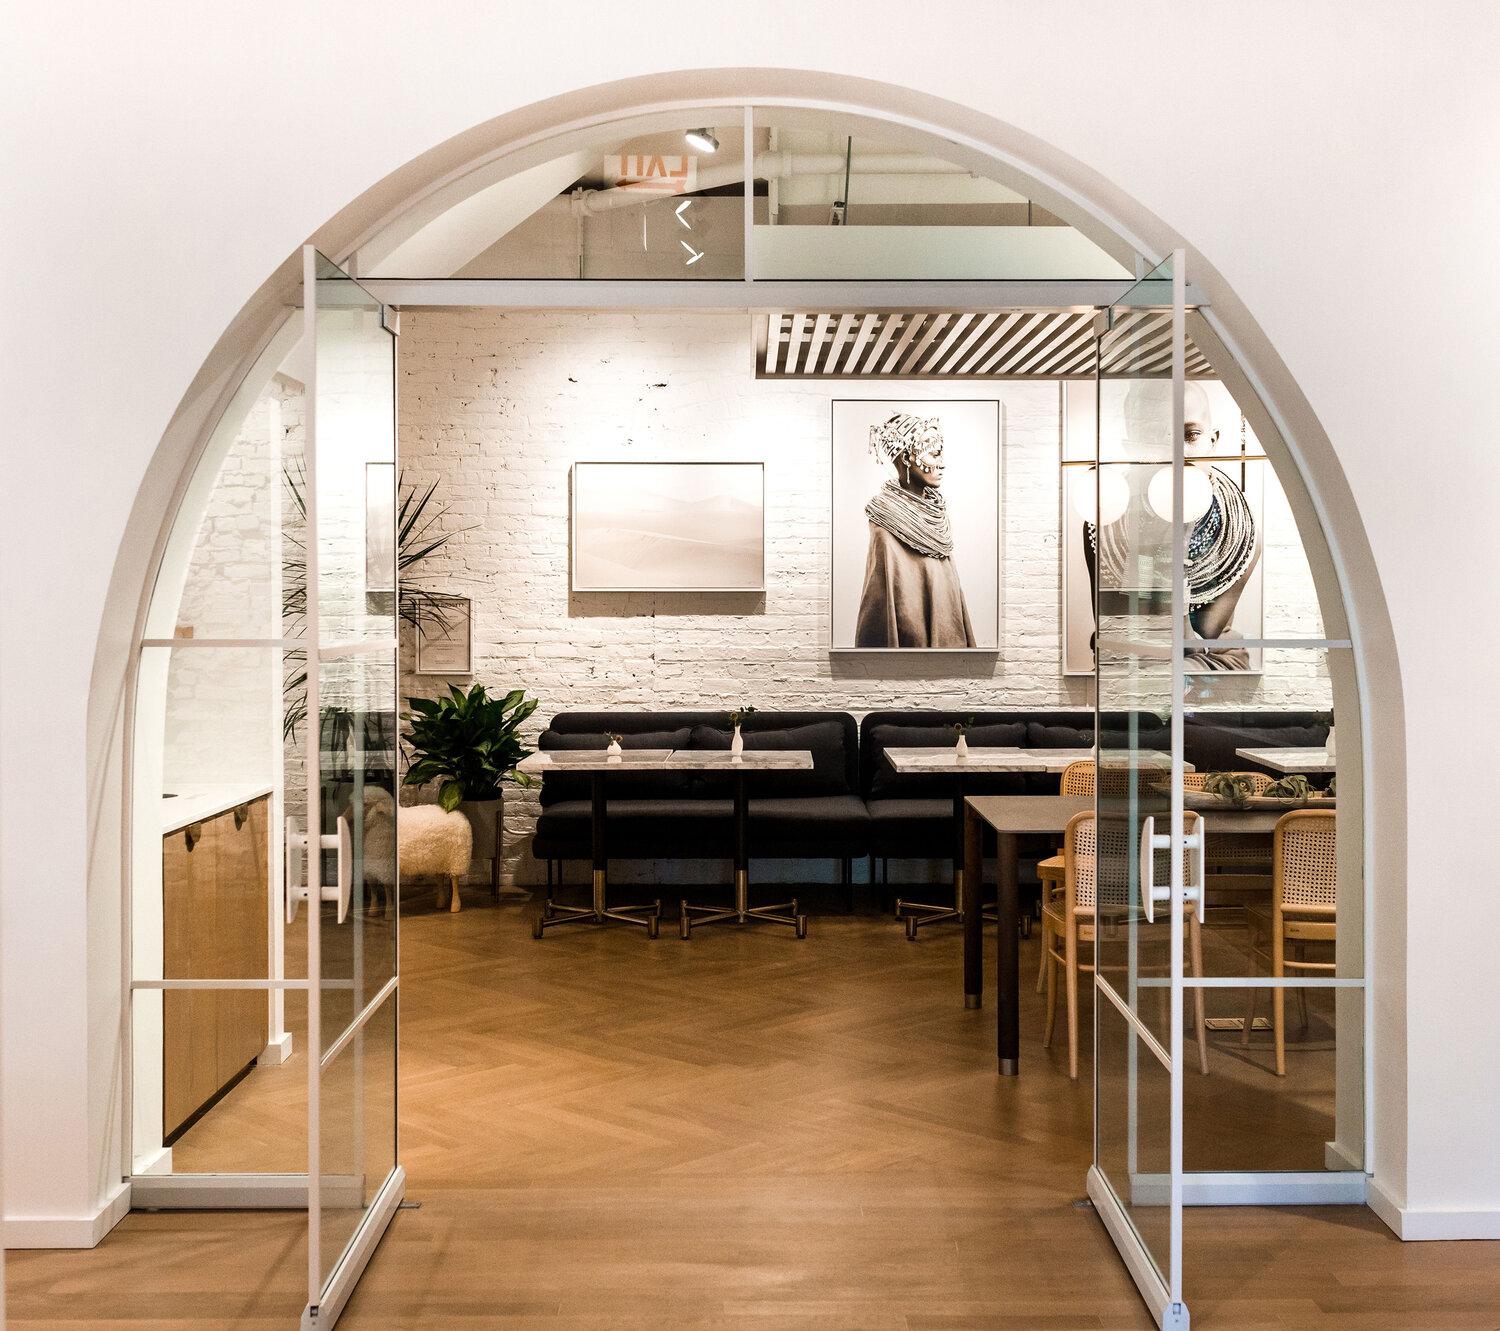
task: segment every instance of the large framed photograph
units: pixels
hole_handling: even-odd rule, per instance
[[[1264,638],[1265,473],[1270,464],[1226,387],[1217,381],[1191,380],[1187,386],[1185,421],[1194,438],[1185,450],[1191,470],[1185,493],[1191,525],[1188,532],[1191,632],[1223,644],[1188,655],[1187,673],[1259,674],[1262,669],[1262,650],[1237,645],[1237,640]],[[1095,669],[1095,580],[1099,573],[1100,543],[1093,527],[1097,503],[1106,517],[1104,549],[1110,551],[1108,518],[1118,522],[1126,507],[1171,500],[1170,442],[1152,441],[1163,454],[1158,466],[1149,465],[1153,450],[1130,440],[1130,420],[1159,418],[1161,403],[1130,406],[1132,389],[1149,382],[1154,392],[1170,394],[1170,381],[1105,380],[1101,395],[1093,382],[1071,381],[1064,384],[1064,425],[1061,475],[1062,663],[1064,675],[1092,675]],[[1140,465],[1104,469],[1109,493],[1096,494],[1096,445],[1104,458],[1128,459]]]
[[[765,464],[756,462],[577,462],[572,468],[572,589],[577,592],[757,592],[765,589]]]
[[[877,400],[835,400],[832,404],[832,510],[831,649],[835,651],[998,652],[1000,614],[1000,521],[999,404],[997,400]]]
[[[470,598],[447,594],[426,596],[418,608],[415,641],[415,672],[420,675],[472,675],[472,607]]]

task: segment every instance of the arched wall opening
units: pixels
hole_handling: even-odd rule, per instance
[[[1112,188],[1023,135],[953,107],[886,87],[852,83],[833,99],[827,82],[798,75],[728,72],[652,81],[651,96],[631,84],[594,89],[489,124],[421,159],[355,204],[315,238],[334,257],[368,258],[374,271],[393,248],[392,236],[414,236],[418,221],[433,219],[479,185],[540,166],[567,148],[589,143],[626,114],[641,121],[724,100],[807,107],[870,120],[920,146],[944,140],[944,152],[994,177],[1012,181],[1118,260],[1163,254],[1178,239]],[[1319,589],[1325,636],[1351,640],[1357,680],[1346,681],[1363,717],[1399,718],[1401,702],[1379,582],[1333,451],[1279,361],[1208,264],[1189,251],[1191,279],[1209,300],[1194,322],[1193,338],[1205,347],[1277,464]],[[276,363],[294,274],[289,266],[258,292],[209,358],[168,432],[133,516],[131,533],[116,572],[112,610],[116,625],[134,621],[136,639],[149,636],[149,574],[170,564],[175,523],[189,506],[211,450],[257,362]],[[1346,760],[1363,770],[1363,870],[1373,901],[1373,941],[1377,950],[1400,919],[1404,893],[1395,871],[1404,839],[1399,724],[1370,733],[1367,721],[1359,734],[1340,733]],[[99,649],[92,748],[101,785],[120,764],[118,709],[128,651],[117,637]],[[1378,1094],[1399,1093],[1405,1053],[1398,995],[1382,993],[1373,1028]],[[1398,1113],[1385,1114],[1378,1099],[1368,1107],[1382,1134],[1367,1167],[1399,1169],[1403,1156]],[[112,1172],[107,1149],[99,1177]],[[1386,973],[1377,956],[1370,975]]]

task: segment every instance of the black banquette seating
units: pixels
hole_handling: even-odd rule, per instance
[[[846,883],[852,858],[946,858],[953,848],[952,781],[940,775],[898,775],[884,757],[886,748],[952,745],[955,722],[968,721],[970,745],[1085,749],[1093,744],[1094,713],[1078,709],[1054,711],[875,711],[858,723],[851,714],[833,711],[761,711],[750,715],[743,728],[746,748],[810,749],[815,757],[812,771],[767,773],[749,778],[750,847],[753,858],[831,858],[841,862]],[[614,859],[727,858],[732,842],[732,804],[727,778],[711,773],[659,772],[612,776],[607,792],[608,850]],[[601,710],[559,713],[538,741],[540,750],[604,748],[609,733],[620,734],[625,748],[709,749],[729,747],[731,731],[725,712]],[[1192,712],[1184,724],[1184,755],[1200,771],[1254,768],[1234,753],[1240,747],[1321,746],[1328,733],[1328,714],[1315,712]],[[589,777],[556,773],[543,781],[532,853],[549,862],[590,857]],[[975,774],[964,783],[969,794],[1057,793],[1057,775]],[[1136,742],[1149,749],[1168,750],[1171,731],[1155,716],[1141,717]],[[1125,745],[1128,713],[1107,711],[1101,718],[1105,748]]]

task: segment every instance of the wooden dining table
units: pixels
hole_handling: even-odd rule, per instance
[[[983,922],[981,912],[984,874],[983,837],[986,826],[995,832],[997,844],[997,1057],[1000,1076],[1018,1076],[1020,1051],[1019,886],[1018,839],[1024,835],[1061,835],[1074,815],[1095,810],[1094,796],[968,796],[964,816],[965,863],[971,867],[962,880],[964,1006],[973,1009],[983,1005]],[[1229,806],[1201,810],[1210,836],[1214,827],[1238,834],[1271,835],[1285,810],[1272,808],[1237,809]]]

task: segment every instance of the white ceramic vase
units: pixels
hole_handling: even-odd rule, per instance
[[[734,728],[730,749],[732,754],[738,755],[744,753],[744,745],[740,727],[737,723]]]
[[[966,758],[968,754],[967,736],[961,732],[958,736],[955,748],[958,759]]]

